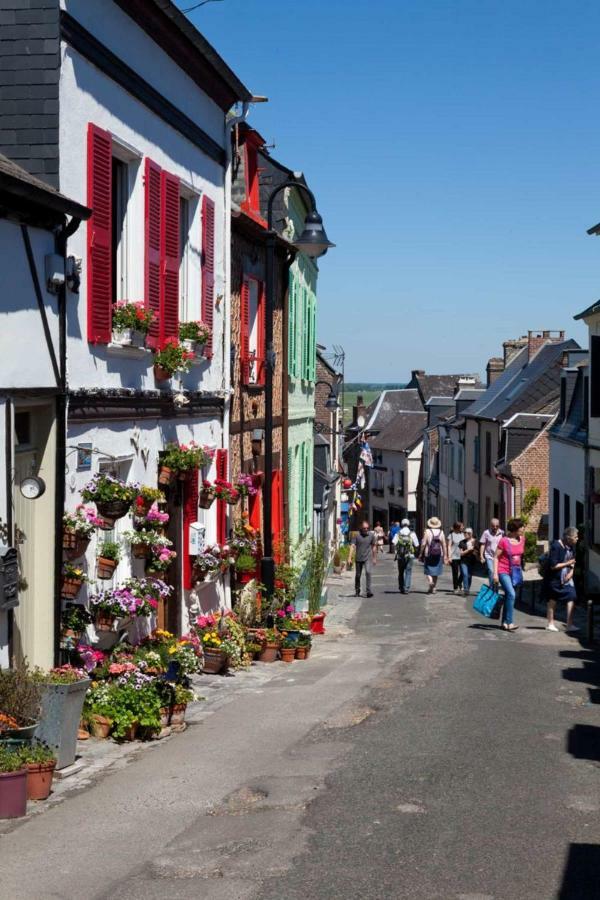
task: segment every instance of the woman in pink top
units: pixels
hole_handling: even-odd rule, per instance
[[[522,582],[521,563],[525,548],[524,523],[520,518],[510,519],[507,525],[507,536],[500,539],[494,557],[494,565],[493,578],[494,584],[501,585],[504,592],[504,598],[502,620],[502,627],[509,632],[514,632],[519,627],[513,624],[513,618],[515,598],[515,584]]]

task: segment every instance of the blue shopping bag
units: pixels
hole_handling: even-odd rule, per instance
[[[497,617],[496,610],[500,600],[497,590],[484,583],[480,589],[473,603],[473,609],[486,617],[491,618]]]

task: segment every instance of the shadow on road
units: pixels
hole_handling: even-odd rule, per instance
[[[557,900],[591,900],[600,896],[598,884],[598,874],[600,870],[600,846],[591,844],[571,843],[569,849],[560,890],[557,896]]]
[[[575,759],[580,759],[597,762],[600,762],[600,726],[577,724],[571,727],[567,733],[567,752],[571,754]]]

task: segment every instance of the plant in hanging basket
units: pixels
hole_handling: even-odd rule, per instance
[[[151,546],[149,555],[147,561],[147,569],[159,573],[165,572],[171,565],[177,555],[176,552],[169,549],[172,545],[171,541],[161,535]]]
[[[121,558],[121,547],[117,542],[109,541],[104,541],[98,550],[97,567],[97,578],[104,580],[108,580],[112,578],[118,563]]]
[[[209,509],[212,505],[216,497],[213,484],[207,480],[202,481],[202,487],[199,496],[199,506],[203,509]]]
[[[160,489],[142,485],[139,490],[138,495],[135,499],[133,507],[133,513],[135,517],[145,517],[154,504],[158,506],[166,502],[165,494]]]
[[[61,640],[73,643],[83,632],[88,624],[92,623],[92,618],[85,606],[81,604],[70,604],[61,612]]]
[[[105,473],[97,473],[82,491],[82,499],[95,502],[98,511],[103,518],[117,519],[126,515],[139,491],[139,484],[127,484],[119,479]]]
[[[193,577],[197,580],[204,580],[209,575],[219,570],[222,562],[219,547],[206,547],[203,552],[195,557],[193,572]]]
[[[63,563],[63,569],[61,585],[61,595],[63,598],[74,599],[77,595],[84,582],[88,581],[88,577],[80,567],[75,566],[69,562]]]
[[[178,473],[183,472],[191,472],[209,464],[214,455],[214,451],[207,447],[199,445],[192,441],[186,444],[180,444],[175,442],[171,442],[167,444],[160,458],[161,466],[165,466]]]
[[[233,505],[239,501],[240,495],[236,488],[229,482],[223,479],[217,478],[214,482],[212,487],[216,499],[226,502]]]
[[[73,513],[64,513],[63,518],[63,548],[68,558],[73,559],[77,558],[85,553],[94,529],[101,524],[101,520],[92,509],[79,505]]]
[[[185,349],[175,337],[167,338],[162,349],[156,351],[154,357],[154,372],[155,376],[158,381],[170,379],[177,372],[185,373],[190,370],[194,354]]]
[[[240,496],[244,497],[257,495],[259,491],[255,484],[255,480],[253,476],[242,473],[236,478],[233,486]]]
[[[140,559],[151,557],[153,546],[158,545],[163,541],[166,540],[160,532],[153,529],[141,530],[129,531],[124,533],[124,538],[130,542],[133,556]]]

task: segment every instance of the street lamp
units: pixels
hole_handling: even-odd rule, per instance
[[[275,566],[273,554],[272,515],[273,435],[273,375],[275,364],[275,353],[273,345],[274,285],[274,265],[277,234],[273,227],[273,206],[276,195],[287,188],[296,187],[308,197],[310,208],[305,220],[302,234],[292,243],[295,248],[312,258],[317,258],[325,254],[329,248],[335,246],[328,239],[324,229],[322,219],[317,211],[315,197],[308,187],[297,179],[292,178],[276,186],[269,196],[267,208],[266,257],[265,338],[266,355],[265,376],[265,426],[263,514],[263,557],[261,563],[261,580],[265,587],[267,605],[269,609],[274,590]]]
[[[329,390],[329,394],[324,404],[325,408],[330,411],[335,411],[339,409],[338,397],[333,387],[330,383],[323,380],[319,380],[315,382],[315,386],[322,385],[326,386]]]

